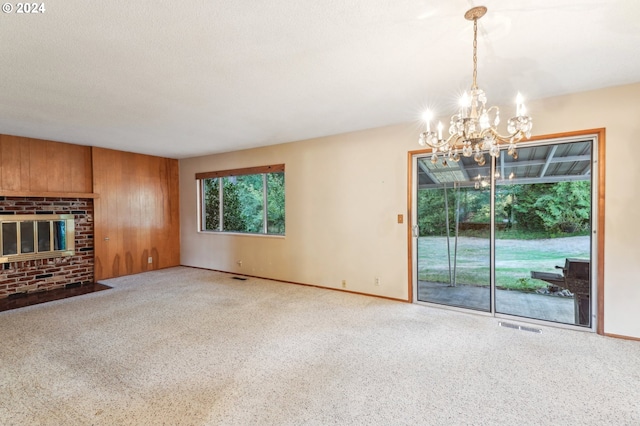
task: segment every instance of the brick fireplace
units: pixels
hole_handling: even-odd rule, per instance
[[[0,215],[20,215],[29,214],[34,215],[73,214],[75,222],[75,255],[67,257],[61,257],[11,262],[0,264],[0,299],[16,295],[91,284],[94,282],[94,246],[93,199],[89,198],[26,197],[7,197],[0,197]]]

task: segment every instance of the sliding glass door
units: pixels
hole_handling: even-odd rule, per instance
[[[519,158],[514,160],[503,152],[497,161],[501,177],[495,180],[495,220],[496,226],[495,255],[496,312],[582,326],[591,326],[590,304],[591,296],[590,274],[592,215],[592,187],[591,183],[592,141],[574,142],[523,148],[519,150]]]
[[[488,166],[478,167],[472,159],[463,158],[457,163],[446,166],[431,163],[430,157],[417,159],[422,182],[417,191],[418,222],[415,231],[417,235],[418,277],[417,300],[489,312],[491,308],[490,285],[490,186],[472,176],[487,174]]]
[[[544,142],[519,148],[517,160],[503,152],[495,160],[486,155],[486,165],[478,166],[472,158],[463,158],[457,163],[444,165],[431,163],[429,155],[416,157],[414,239],[415,301],[483,311],[496,315],[521,317],[590,328],[593,320],[593,295],[591,275],[594,198],[592,180],[592,159],[596,146],[592,138],[578,140]]]

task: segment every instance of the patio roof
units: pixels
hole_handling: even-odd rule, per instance
[[[496,185],[524,184],[533,183],[550,183],[577,180],[590,180],[592,153],[592,140],[581,140],[575,142],[560,144],[549,144],[518,148],[518,158],[514,159],[503,150],[496,162]],[[440,162],[432,165],[430,156],[423,157],[418,159],[418,189],[439,188],[448,183],[454,183],[464,186],[473,186],[480,181],[488,182],[491,171],[489,158],[486,153],[488,162],[483,166],[479,166],[472,157],[461,157],[459,162],[450,162],[445,166]]]

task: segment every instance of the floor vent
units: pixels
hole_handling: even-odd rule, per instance
[[[526,326],[522,326],[510,323],[503,322],[499,322],[499,326],[507,328],[516,329],[531,332],[538,333],[542,333],[542,330],[538,328],[528,327]]]
[[[248,279],[244,277],[239,277],[235,276],[231,278],[235,280],[245,281]]]

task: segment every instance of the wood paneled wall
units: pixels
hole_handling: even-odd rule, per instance
[[[74,193],[79,194],[92,192],[92,177],[91,148],[87,146],[76,145],[7,135],[0,135],[0,191],[5,195],[14,193],[20,195],[51,193]]]
[[[180,259],[179,198],[178,191],[179,174],[178,161],[170,159],[99,148],[93,148],[93,190],[97,195],[95,203],[95,280],[132,274],[156,269],[179,265]],[[148,258],[152,258],[152,263],[148,263]]]
[[[95,280],[104,279],[173,266],[180,265],[179,194],[179,172],[177,160],[72,144],[5,135],[0,135],[0,196],[94,198]]]

